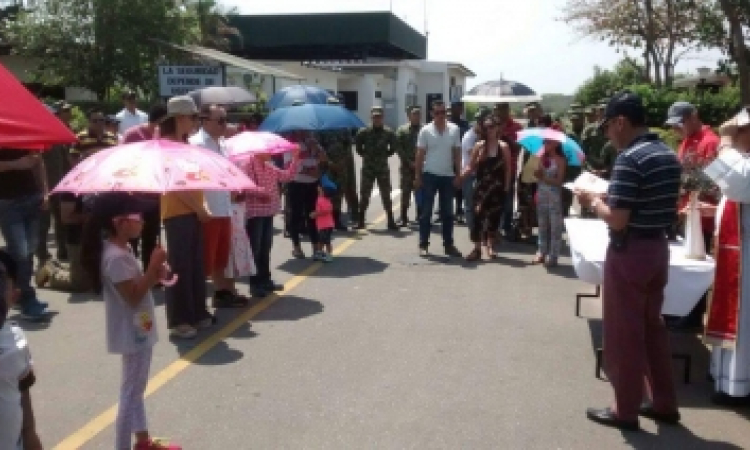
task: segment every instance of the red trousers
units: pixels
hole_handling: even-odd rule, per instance
[[[603,290],[603,361],[605,371],[615,391],[615,409],[619,418],[625,420],[637,419],[639,406],[644,396],[644,389],[653,402],[655,410],[659,412],[672,412],[677,410],[675,389],[672,372],[668,333],[661,315],[665,289],[668,279],[669,250],[666,238],[644,239],[630,236],[625,250],[616,251],[610,246],[607,252],[604,269]]]

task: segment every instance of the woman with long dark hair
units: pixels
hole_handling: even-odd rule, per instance
[[[195,338],[198,329],[210,327],[216,321],[207,309],[206,276],[203,261],[203,235],[201,223],[212,218],[205,204],[204,196],[202,191],[169,192],[161,197],[161,209],[169,255],[169,263],[178,278],[177,284],[166,288],[166,305],[168,325],[173,336],[186,339]],[[160,125],[160,138],[187,144],[187,139],[197,128],[199,115],[197,107],[191,98],[186,96],[178,96],[169,100],[167,107],[168,113],[167,117]]]
[[[549,267],[556,267],[561,246],[563,226],[562,195],[562,186],[564,182],[567,163],[561,143],[545,138],[543,151],[538,168],[534,174],[538,181],[538,186],[536,195],[537,213],[539,229],[538,252],[531,264],[538,264],[545,263]]]
[[[303,229],[307,231],[312,247],[312,251],[315,255],[318,243],[318,235],[314,219],[310,218],[310,213],[314,212],[318,194],[317,187],[321,176],[320,163],[326,160],[325,154],[318,142],[307,131],[296,131],[293,135],[293,142],[298,143],[301,149],[299,170],[292,181],[287,184],[290,215],[289,226],[288,230],[293,244],[293,256],[300,259],[305,257],[301,247],[300,236]]]
[[[512,179],[511,164],[510,142],[500,136],[497,119],[493,116],[487,116],[482,123],[480,131],[480,140],[475,146],[468,166],[461,175],[462,179],[472,174],[476,176],[473,198],[474,218],[471,223],[470,236],[475,248],[465,259],[472,261],[481,259],[481,245],[485,243],[488,255],[491,259],[496,257],[495,246],[506,194],[510,189],[510,183]]]

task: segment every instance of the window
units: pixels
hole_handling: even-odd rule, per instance
[[[375,91],[375,98],[380,99],[382,98],[382,91]]]

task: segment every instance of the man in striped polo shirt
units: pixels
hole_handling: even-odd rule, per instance
[[[612,174],[607,198],[584,192],[576,192],[581,206],[590,209],[610,227],[610,240],[604,267],[603,296],[603,358],[606,372],[615,392],[614,408],[587,409],[587,417],[597,423],[627,430],[639,430],[638,414],[663,423],[673,424],[679,421],[667,331],[661,315],[665,287],[668,281],[669,249],[665,231],[675,218],[680,184],[681,168],[675,153],[646,128],[644,104],[637,95],[626,91],[614,96],[607,105],[601,129],[619,151]],[[645,376],[651,401],[642,404]]]

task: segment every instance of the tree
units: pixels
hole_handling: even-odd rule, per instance
[[[750,0],[718,0],[718,4],[726,20],[719,25],[706,24],[700,29],[703,39],[714,44],[729,55],[736,68],[736,73],[742,102],[746,105],[750,105],[750,49],[747,44],[746,36],[750,25]],[[724,62],[723,67],[724,71],[731,71],[731,65]]]
[[[572,24],[582,36],[591,37],[605,41],[619,50],[636,49],[640,50],[645,72],[657,86],[670,85],[673,79],[675,66],[686,53],[703,46],[704,41],[700,39],[698,29],[709,24],[721,23],[721,15],[713,0],[567,0],[563,13],[562,20]]]
[[[629,86],[643,83],[647,81],[644,67],[631,58],[624,58],[611,70],[602,69],[601,67],[595,66],[593,76],[584,82],[576,91],[574,95],[574,100],[579,103],[586,105],[590,105],[598,103],[601,99],[610,97],[617,91]]]
[[[197,43],[196,29],[197,18],[176,6],[174,0],[44,0],[37,8],[19,13],[15,19],[7,22],[7,36],[14,52],[38,60],[39,65],[33,74],[38,82],[87,88],[96,94],[99,99],[105,99],[110,89],[118,85],[141,90],[147,96],[153,95],[156,89],[157,67],[159,59],[170,56],[168,49],[161,48],[148,38],[177,43]]]

